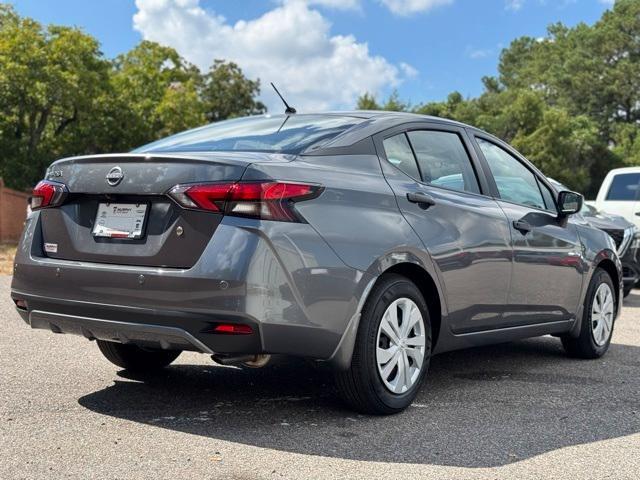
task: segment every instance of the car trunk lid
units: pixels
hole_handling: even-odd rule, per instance
[[[177,184],[240,180],[247,166],[253,162],[284,161],[289,156],[259,153],[217,152],[207,153],[159,155],[149,154],[102,155],[72,158],[55,162],[47,172],[47,179],[66,184],[69,194],[61,207],[41,209],[40,214],[43,242],[43,255],[57,259],[115,264],[175,268],[190,268],[198,260],[222,219],[219,213],[183,209],[165,194]],[[94,228],[99,220],[97,216],[100,203],[113,208],[124,205],[140,206],[145,212],[140,238],[107,238],[94,235]]]

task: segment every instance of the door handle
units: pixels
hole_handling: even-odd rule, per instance
[[[533,228],[527,221],[523,220],[517,220],[513,221],[513,227],[517,230],[524,235],[525,235],[530,232]]]
[[[409,202],[418,204],[419,207],[425,210],[432,206],[436,204],[435,200],[431,195],[421,192],[411,192],[406,195]]]

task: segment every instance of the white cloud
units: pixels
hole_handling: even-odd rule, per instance
[[[516,11],[520,10],[523,6],[524,4],[524,0],[505,0],[505,8],[508,10]]]
[[[360,0],[307,0],[307,3],[311,5],[315,5],[334,9],[345,10],[356,10],[360,9],[361,4]]]
[[[413,67],[396,66],[381,56],[372,55],[366,43],[359,42],[351,35],[331,35],[331,23],[318,11],[309,6],[309,0],[285,0],[260,17],[231,24],[223,17],[201,7],[200,0],[136,0],[137,12],[133,18],[134,26],[144,38],[173,47],[188,60],[205,70],[218,58],[237,62],[249,78],[260,78],[262,85],[262,99],[272,111],[281,111],[281,105],[269,86],[269,82],[273,81],[291,104],[304,111],[353,107],[358,96],[365,92],[379,93],[400,83],[404,77],[415,73]],[[314,0],[326,5],[340,3],[336,0]]]
[[[467,51],[469,58],[474,59],[481,59],[486,58],[493,55],[494,51],[491,49],[480,49],[468,48]]]
[[[405,76],[407,78],[413,78],[418,77],[419,73],[417,69],[411,65],[405,62],[400,62],[399,66],[402,72]]]
[[[436,7],[446,5],[452,4],[454,0],[377,0],[386,6],[393,13],[401,16],[405,16],[428,11]]]

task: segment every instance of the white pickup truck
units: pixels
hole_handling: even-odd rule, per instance
[[[599,190],[596,200],[592,204],[597,210],[612,214],[620,215],[640,228],[640,167],[627,167],[611,170],[606,176]]]

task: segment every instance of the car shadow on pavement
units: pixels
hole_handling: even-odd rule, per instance
[[[350,412],[336,399],[331,373],[302,360],[277,358],[270,366],[257,370],[199,365],[175,365],[154,376],[139,379],[122,371],[113,385],[80,398],[79,403],[93,412],[154,426],[232,442],[297,453],[357,460],[431,464],[467,467],[488,467],[504,465],[565,447],[625,436],[640,431],[640,347],[614,344],[605,358],[592,361],[568,359],[556,338],[545,337],[445,354],[433,358],[428,378],[412,407],[402,414],[388,417],[363,416]],[[640,307],[640,297],[629,306]]]

